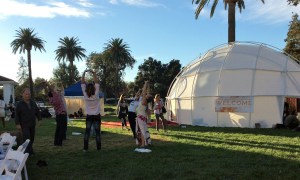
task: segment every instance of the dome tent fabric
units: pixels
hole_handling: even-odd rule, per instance
[[[81,107],[83,110],[84,115],[85,113],[85,104],[83,95],[81,87],[81,82],[78,82],[70,86],[64,90],[64,97],[66,102],[68,114],[72,114],[75,112],[77,112]],[[101,91],[99,94],[100,100],[100,111],[102,116],[105,115],[104,112],[104,95]]]
[[[277,123],[282,123],[282,119],[284,102],[284,97],[300,97],[300,66],[289,56],[270,46],[260,43],[248,43],[236,42],[233,43],[221,45],[208,51],[205,55],[187,65],[177,76],[170,87],[167,97],[167,107],[169,119],[173,120],[180,124],[222,127],[248,127],[253,128],[257,122],[261,127],[268,128]]]

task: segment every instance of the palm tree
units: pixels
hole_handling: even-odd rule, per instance
[[[43,52],[47,51],[44,49],[44,43],[45,41],[38,37],[37,38],[37,34],[34,33],[34,29],[28,28],[21,28],[18,30],[16,30],[17,33],[15,37],[17,38],[11,42],[11,45],[13,53],[16,54],[17,51],[19,51],[19,53],[25,53],[26,50],[27,54],[27,58],[29,75],[29,82],[31,95],[34,100],[33,82],[32,78],[31,59],[31,51],[33,46],[35,50],[37,49],[41,51],[39,52],[45,51]]]
[[[123,42],[123,39],[117,38],[116,39],[112,38],[109,42],[105,44],[106,46],[104,49],[104,56],[108,61],[110,65],[111,68],[112,66],[115,70],[115,79],[116,81],[114,85],[115,87],[115,94],[117,98],[119,91],[118,87],[120,86],[118,82],[123,73],[124,69],[128,66],[132,68],[136,60],[131,56],[130,51],[128,44]]]
[[[290,5],[297,6],[300,2],[300,0],[287,0]]]
[[[73,65],[75,58],[79,60],[79,59],[82,60],[82,58],[86,58],[86,56],[84,53],[87,51],[79,45],[80,43],[77,37],[76,38],[72,37],[71,38],[67,37],[63,37],[65,38],[60,38],[58,42],[61,44],[55,51],[56,55],[56,59],[57,59],[59,63],[61,59],[63,62],[64,60],[69,61],[70,65],[70,84],[72,84],[75,82],[74,75],[74,70]]]
[[[245,8],[244,0],[223,0],[225,6],[225,10],[227,9],[227,5],[229,7],[228,10],[228,43],[230,42],[234,42],[235,40],[235,9],[237,4],[240,11],[241,13],[243,8],[244,10]],[[196,19],[197,19],[201,11],[203,10],[204,6],[209,4],[210,0],[192,0],[192,3],[198,4],[198,7],[196,8],[195,15]],[[212,17],[219,0],[214,0],[211,10],[210,17]],[[260,0],[263,2],[264,4],[264,0]]]

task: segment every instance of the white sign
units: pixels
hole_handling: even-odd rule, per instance
[[[249,112],[253,112],[253,108],[254,98],[251,96],[224,96],[216,99],[215,104],[215,112],[245,112],[245,113]]]

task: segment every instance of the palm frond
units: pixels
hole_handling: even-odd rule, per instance
[[[21,28],[18,30],[16,30],[16,37],[11,43],[12,50],[15,55],[19,49],[19,53],[25,53],[26,50],[31,50],[33,46],[36,49],[34,50],[39,49],[42,53],[42,51],[46,51],[44,47],[44,43],[47,42],[38,37],[36,33],[34,33],[34,29],[28,28]]]
[[[218,0],[215,0],[212,6],[211,10],[210,17],[213,17],[215,9],[218,3]]]
[[[78,37],[74,37],[68,38],[70,37],[63,37],[65,38],[60,38],[58,42],[60,43],[60,45],[55,51],[56,55],[55,59],[60,62],[61,60],[64,61],[66,60],[70,62],[72,61],[72,63],[75,59],[80,60],[83,58],[87,57],[85,54],[86,50],[80,46],[79,47],[80,41],[79,43]]]
[[[200,13],[203,9],[205,5],[209,3],[209,0],[199,0],[195,1],[195,4],[199,4],[198,5],[195,11],[195,17],[197,20]],[[193,3],[194,1],[194,0],[191,2]]]

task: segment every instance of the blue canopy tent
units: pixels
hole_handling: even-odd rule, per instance
[[[78,82],[70,86],[64,90],[64,95],[66,102],[68,114],[73,114],[73,113],[78,111],[81,107],[83,110],[84,115],[86,115],[85,112],[85,104],[82,91],[81,88],[81,82]],[[104,95],[101,91],[99,94],[100,100],[100,111],[101,115],[105,115],[104,110]]]

